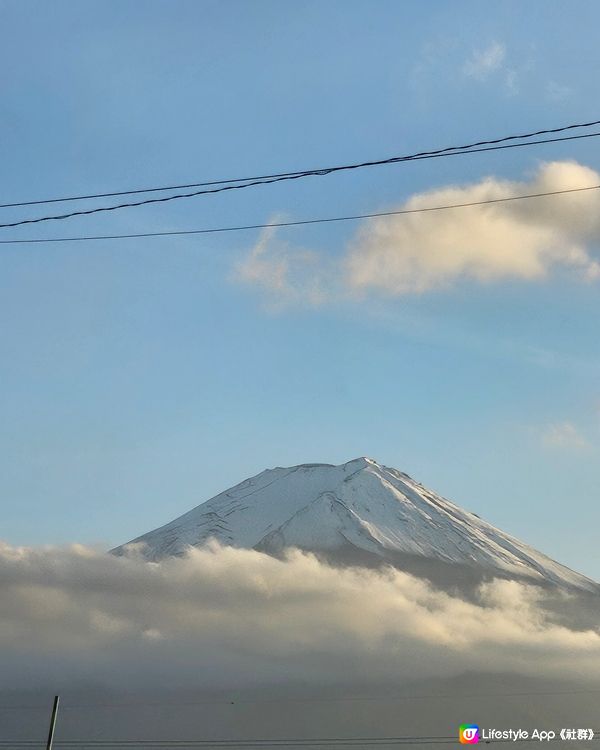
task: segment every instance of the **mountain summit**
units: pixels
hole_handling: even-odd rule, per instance
[[[266,470],[223,492],[169,523],[135,539],[128,544],[140,545],[146,557],[153,560],[184,553],[189,546],[199,547],[213,538],[223,545],[255,549],[277,555],[287,548],[294,547],[320,554],[332,560],[368,564],[385,561],[413,573],[439,578],[441,571],[462,571],[474,579],[496,575],[597,592],[598,585],[424,487],[406,474],[362,456],[343,465],[309,464]],[[125,544],[112,552],[123,555],[127,548]]]

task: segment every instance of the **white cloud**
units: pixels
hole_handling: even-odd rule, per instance
[[[577,450],[588,448],[589,444],[585,437],[581,433],[576,426],[567,421],[565,422],[552,424],[547,426],[542,432],[542,441],[545,446],[556,448],[576,449]]]
[[[349,285],[355,289],[377,289],[394,294],[419,293],[446,286],[462,278],[484,283],[506,279],[540,280],[559,266],[573,267],[583,278],[594,279],[600,277],[600,264],[590,255],[589,244],[600,236],[600,197],[596,191],[585,193],[502,203],[452,210],[373,219],[363,224],[351,246],[346,265]],[[600,175],[593,170],[573,162],[555,162],[542,165],[532,180],[519,182],[489,178],[465,187],[452,186],[415,195],[402,205],[401,209],[417,209],[429,206],[465,203],[599,184]]]
[[[495,40],[483,49],[474,51],[471,56],[465,63],[463,67],[463,71],[466,76],[479,80],[484,80],[492,73],[498,70],[502,67],[506,54],[506,50],[504,45]]]
[[[391,295],[419,294],[449,287],[459,282],[486,284],[510,280],[538,282],[563,268],[571,269],[582,281],[600,279],[600,264],[593,255],[593,246],[600,238],[600,190],[544,198],[503,202],[466,208],[374,218],[363,222],[337,261],[327,260],[315,252],[293,248],[268,230],[236,270],[237,278],[260,288],[274,304],[306,302],[316,304],[346,296],[380,293]],[[417,194],[393,209],[409,210],[441,205],[468,203],[600,184],[600,173],[577,162],[544,162],[530,180],[512,181],[490,177],[466,186],[448,186]]]
[[[360,678],[397,681],[400,675],[440,678],[468,670],[497,670],[544,676],[600,677],[600,632],[567,625],[544,610],[542,590],[509,581],[496,581],[483,585],[472,599],[439,591],[423,581],[396,570],[334,569],[299,551],[282,561],[254,551],[217,547],[191,550],[188,556],[151,564],[138,558],[119,558],[80,547],[65,549],[14,548],[0,545],[0,597],[3,613],[0,628],[0,686],[17,686],[44,673],[54,686],[73,679],[105,681],[122,685],[143,685],[152,675],[163,685],[244,684],[285,679],[338,682]],[[576,611],[576,603],[570,603],[568,612]]]
[[[272,306],[277,307],[286,304],[295,303],[317,305],[325,300],[323,260],[314,251],[291,247],[287,242],[275,241],[275,229],[270,227],[262,230],[258,241],[247,257],[240,261],[234,269],[234,279],[243,283],[255,285],[265,292]]]

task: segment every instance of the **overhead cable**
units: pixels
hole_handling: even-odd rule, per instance
[[[599,185],[520,195],[461,203],[431,206],[418,208],[330,217],[290,221],[285,221],[221,227],[184,230],[176,230],[157,232],[143,232],[126,234],[77,236],[13,239],[0,240],[0,244],[31,244],[61,242],[75,242],[143,238],[211,234],[263,229],[300,226],[339,222],[442,211],[510,202],[576,193],[600,189],[600,185]]]
[[[126,190],[33,200],[0,204],[0,208],[18,207],[103,198],[154,192],[168,191],[255,181],[256,180],[268,180],[276,178],[287,178],[291,179],[297,176],[304,176],[328,174],[335,171],[382,165],[402,161],[430,158],[450,152],[463,152],[467,149],[473,149],[477,147],[493,145],[514,140],[523,140],[543,135],[548,135],[575,129],[592,127],[600,124],[600,120],[572,124],[564,126],[505,136],[488,140],[482,140],[462,145],[445,147],[440,149],[419,152],[410,155],[391,157],[379,160],[364,161],[359,163],[259,175],[241,178],[232,178],[201,182]],[[552,142],[559,139],[548,139],[537,143]],[[582,137],[591,137],[586,135]]]
[[[78,216],[85,216],[104,212],[108,212],[146,205],[162,203],[206,195],[299,179],[311,176],[322,176],[346,170],[352,170],[366,167],[443,157],[508,149],[550,143],[554,142],[575,140],[600,136],[600,132],[594,132],[580,135],[563,137],[477,148],[452,151],[443,150],[425,155],[414,155],[398,157],[377,161],[288,174],[271,178],[258,179],[238,184],[218,184],[222,186],[188,192],[107,206],[102,206],[87,210],[75,211],[69,213],[30,218],[0,224],[0,228],[8,228],[50,221],[64,220]]]

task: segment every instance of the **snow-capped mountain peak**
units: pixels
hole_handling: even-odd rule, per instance
[[[366,457],[359,457],[342,465],[304,464],[267,470],[234,486],[160,528],[134,539],[132,543],[142,544],[149,560],[183,554],[189,546],[202,546],[213,538],[224,545],[257,549],[276,555],[289,546],[331,555],[352,552],[401,566],[408,561],[426,561],[528,579],[538,582],[597,591],[597,584],[553,560],[426,488],[406,474]],[[126,545],[113,551],[119,555],[126,549]]]

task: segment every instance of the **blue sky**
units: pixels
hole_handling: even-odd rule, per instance
[[[404,265],[392,268],[368,225],[343,224],[281,230],[261,243],[260,233],[71,244],[3,246],[0,256],[0,489],[3,539],[14,544],[81,542],[114,545],[152,528],[262,468],[311,461],[342,462],[363,454],[398,468],[577,570],[600,578],[597,531],[600,520],[600,350],[597,333],[599,283],[594,271],[599,252],[594,195],[530,208],[487,218],[417,221],[396,233],[386,251],[401,259],[414,247],[424,248],[419,290]],[[243,2],[1,2],[0,111],[3,199],[15,200],[240,176],[381,157],[598,118],[599,8],[591,3]],[[556,180],[591,180],[600,165],[595,139],[385,167],[1,232],[3,238],[172,230],[375,211],[448,194],[471,195],[487,176],[496,191],[517,180],[522,190],[546,178],[544,163],[559,162]],[[454,259],[462,257],[465,238],[479,230],[484,238],[460,266],[439,270],[430,252],[442,234]],[[522,257],[530,258],[535,271],[519,266]],[[7,221],[24,211],[2,210]]]

